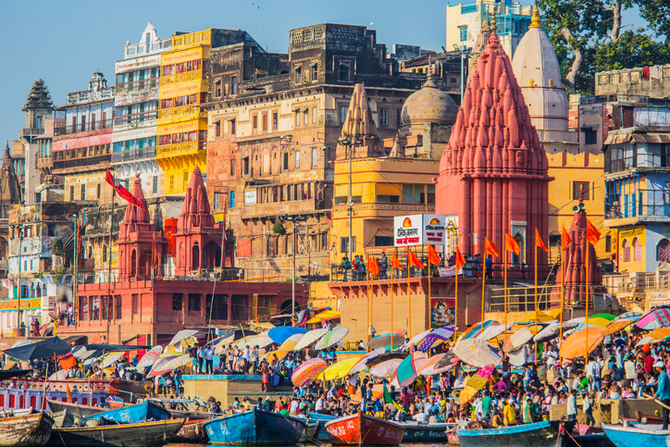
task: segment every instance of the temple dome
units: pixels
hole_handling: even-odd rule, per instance
[[[402,108],[402,126],[417,125],[421,125],[425,123],[432,123],[453,125],[455,123],[458,107],[450,95],[438,88],[433,78],[431,73],[426,82],[421,89],[411,94],[405,101]]]

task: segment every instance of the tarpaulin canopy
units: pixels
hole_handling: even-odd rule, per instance
[[[476,339],[464,339],[466,340],[461,340],[455,345],[453,350],[454,354],[464,362],[472,366],[480,368],[491,365],[495,366],[501,363],[502,359],[502,354],[498,348],[482,340]]]
[[[302,328],[289,326],[279,326],[271,329],[267,332],[268,337],[274,342],[278,344],[281,344],[294,334],[304,334],[308,331]]]
[[[58,337],[54,337],[46,340],[31,344],[9,349],[3,352],[7,355],[16,359],[25,361],[29,360],[50,358],[66,354],[71,352],[71,346],[66,343]]]
[[[305,322],[309,324],[319,323],[325,320],[335,319],[341,317],[341,312],[336,311],[332,310],[325,310]]]
[[[298,351],[305,348],[316,341],[329,332],[327,328],[320,328],[308,332],[303,336],[293,349],[294,351]]]

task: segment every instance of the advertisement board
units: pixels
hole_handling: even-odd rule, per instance
[[[446,216],[442,215],[422,214],[407,216],[398,216],[394,217],[394,246],[398,247],[427,244],[438,245],[444,245],[446,240],[445,233]]]

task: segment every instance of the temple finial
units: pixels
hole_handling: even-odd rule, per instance
[[[542,28],[540,15],[540,11],[535,4],[532,11],[531,22],[529,29],[536,28]]]
[[[489,27],[492,32],[495,32],[497,29],[497,23],[495,11],[491,13],[490,25]]]

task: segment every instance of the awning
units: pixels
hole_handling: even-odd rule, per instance
[[[341,316],[341,312],[337,311],[330,310],[326,310],[316,315],[312,318],[305,323],[307,323],[311,324],[315,323],[319,323],[324,320],[328,320],[338,318],[342,317]]]
[[[604,145],[619,144],[630,142],[639,143],[670,143],[670,133],[646,133],[628,132],[624,134],[609,134],[604,144]]]

